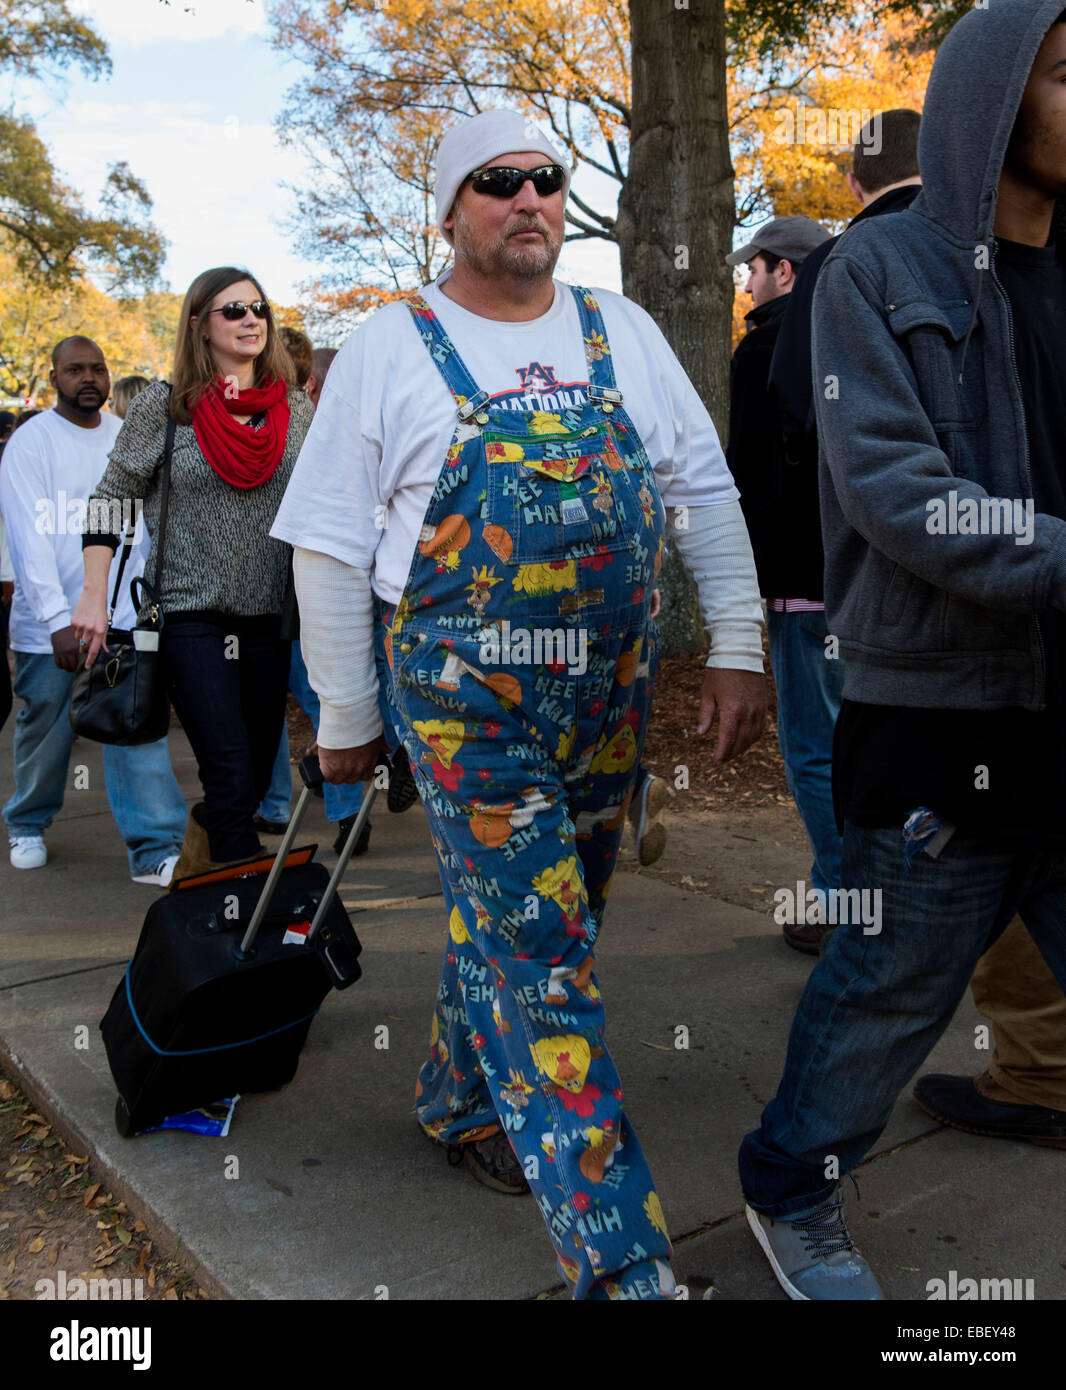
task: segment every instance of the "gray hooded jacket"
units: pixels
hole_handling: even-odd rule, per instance
[[[813,350],[828,623],[846,660],[845,698],[866,703],[932,708],[1040,710],[1045,702],[1044,656],[1037,614],[1049,608],[1066,609],[1066,521],[1037,513],[1030,543],[1017,544],[1018,534],[931,534],[929,502],[940,498],[949,517],[971,498],[1032,499],[1023,401],[1015,364],[1009,303],[996,277],[993,229],[999,177],[1020,100],[1038,49],[1066,0],[989,0],[988,9],[974,9],[953,28],[937,55],[926,98],[919,144],[922,191],[907,211],[858,223],[844,233],[819,275],[813,308]],[[1059,201],[1053,231],[1066,255],[1066,206]]]

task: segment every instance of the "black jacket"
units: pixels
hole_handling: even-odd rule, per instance
[[[805,258],[792,291],[746,316],[758,325],[737,348],[731,380],[737,377],[737,362],[740,357],[739,383],[731,398],[731,438],[727,456],[738,486],[754,550],[762,596],[824,599],[824,560],[818,486],[818,451],[812,378],[811,317],[815,285],[820,268],[840,238],[835,236],[822,243]],[[859,213],[851,223],[906,209],[921,190],[916,184],[886,192]],[[774,311],[764,319],[757,318],[766,308]]]
[[[799,494],[794,485],[795,470],[787,463],[780,418],[768,391],[770,365],[790,296],[784,295],[760,305],[745,316],[751,327],[733,354],[730,371],[730,432],[726,458],[741,495],[741,503],[755,558],[761,594],[765,597],[804,597],[820,600],[822,591],[820,529],[816,485],[812,501]]]
[[[779,411],[788,457],[792,463],[808,463],[817,472],[817,446],[812,377],[811,324],[815,284],[820,268],[838,241],[840,236],[825,240],[807,256],[786,303],[786,311],[780,326],[769,374],[770,389]],[[870,218],[901,211],[910,206],[921,189],[919,185],[908,185],[883,194],[857,214],[848,227]]]

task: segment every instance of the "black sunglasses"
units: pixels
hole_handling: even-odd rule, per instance
[[[229,302],[217,309],[212,309],[210,313],[221,313],[227,320],[236,321],[244,318],[249,309],[257,318],[262,319],[269,317],[270,307],[267,301],[259,299],[249,303],[238,301]]]
[[[566,176],[565,168],[558,164],[548,164],[529,170],[505,166],[491,167],[476,171],[468,176],[475,192],[498,198],[512,198],[517,194],[527,180],[532,181],[535,190],[539,196],[546,197],[559,191],[563,186]]]

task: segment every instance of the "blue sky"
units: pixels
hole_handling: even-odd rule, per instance
[[[70,8],[87,18],[109,45],[113,66],[112,77],[93,82],[72,71],[42,83],[8,83],[0,98],[34,117],[64,179],[93,206],[110,163],[124,159],[147,186],[154,202],[153,219],[170,243],[164,274],[171,289],[182,293],[194,276],[209,265],[247,263],[277,302],[296,303],[298,283],[314,274],[316,266],[296,254],[281,224],[292,211],[292,196],[281,184],[304,182],[308,171],[299,152],[278,147],[272,123],[300,69],[271,51],[261,0],[174,0],[170,6],[148,0],[74,0]],[[565,279],[620,289],[618,257],[614,246],[594,240],[565,247],[558,272]],[[603,183],[578,176],[577,189],[596,206],[604,207]]]

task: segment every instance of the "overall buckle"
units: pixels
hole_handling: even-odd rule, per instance
[[[590,383],[586,388],[586,397],[595,404],[606,405],[612,410],[614,406],[623,404],[623,393],[616,387],[610,388]]]
[[[478,411],[488,404],[490,398],[487,392],[483,388],[457,408],[458,419],[465,424]]]

